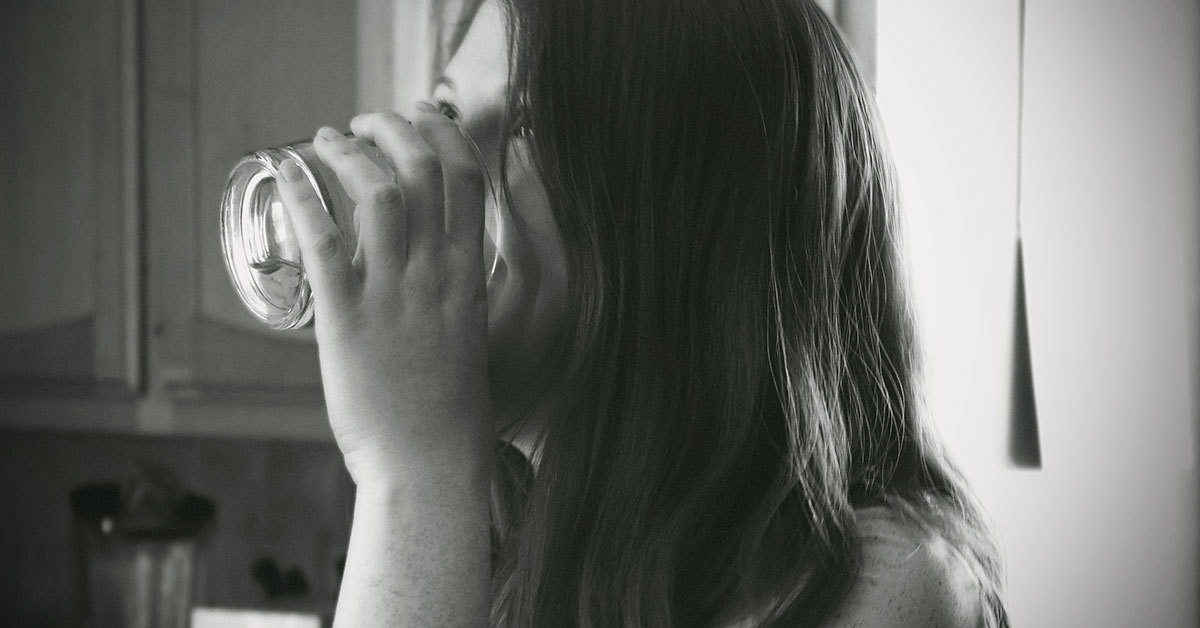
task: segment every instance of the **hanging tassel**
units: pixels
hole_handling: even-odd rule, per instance
[[[1019,468],[1041,469],[1042,461],[1029,338],[1021,221],[1024,93],[1026,23],[1026,0],[1019,0],[1018,48],[1017,179],[1015,280],[1011,378],[1010,385],[1010,409],[1008,448],[1010,461]]]
[[[1022,241],[1018,232],[1016,247],[1015,307],[1013,329],[1010,418],[1009,423],[1009,457],[1014,465],[1021,468],[1041,469],[1042,463],[1039,430],[1031,358],[1027,314]]]

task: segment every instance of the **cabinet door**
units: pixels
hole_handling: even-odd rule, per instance
[[[321,124],[345,127],[354,112],[357,93],[355,4],[317,0],[171,0],[145,4],[146,197],[148,214],[150,358],[155,387],[174,397],[293,399],[319,401],[319,369],[312,332],[274,332],[252,318],[239,301],[223,267],[218,232],[218,206],[228,173],[239,157],[251,150],[310,138]]]
[[[137,102],[136,21],[131,0],[44,3],[31,0],[8,0],[0,4],[0,126],[4,147],[0,152],[0,336],[0,390],[6,393],[78,393],[115,392],[123,395],[138,389],[139,361]]]

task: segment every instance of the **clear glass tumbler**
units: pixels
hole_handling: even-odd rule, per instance
[[[353,217],[354,204],[342,188],[334,172],[319,159],[311,142],[300,142],[256,151],[243,157],[231,171],[221,204],[220,215],[221,240],[226,268],[242,302],[255,317],[274,329],[289,330],[306,326],[313,317],[313,297],[305,273],[299,247],[284,208],[276,181],[280,164],[286,159],[294,160],[347,241],[348,250],[355,250],[358,235]],[[484,241],[485,279],[489,279],[495,267],[497,252],[496,244],[501,227],[495,186],[480,149],[464,130],[464,136],[474,151],[487,183],[485,236]],[[389,172],[392,167],[377,149],[372,157]]]

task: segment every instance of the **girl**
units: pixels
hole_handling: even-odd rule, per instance
[[[336,618],[338,626],[991,626],[1004,624],[997,556],[962,480],[930,435],[919,405],[917,345],[902,275],[895,182],[871,94],[834,27],[811,2],[795,0],[488,0],[480,8],[434,96],[409,120],[390,114],[361,115],[351,122],[356,141],[322,128],[315,147],[355,201],[361,237],[352,251],[288,161],[280,182],[316,297],[316,327],[330,423],[357,487],[352,537]],[[497,267],[485,284],[485,178],[468,135],[503,184]],[[391,162],[380,168],[369,143]]]

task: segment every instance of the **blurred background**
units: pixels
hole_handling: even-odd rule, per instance
[[[216,519],[208,534],[198,604],[239,608],[331,608],[348,533],[352,490],[323,415],[315,346],[309,332],[272,333],[244,312],[224,271],[218,239],[217,208],[228,171],[245,152],[309,137],[321,125],[344,126],[358,110],[404,109],[426,94],[461,30],[463,3],[456,0],[253,0],[8,0],[0,4],[0,218],[0,625],[71,627],[80,602],[69,490],[92,481],[130,482],[151,467],[217,504]],[[1007,559],[1009,603],[1013,626],[1200,626],[1200,478],[1196,465],[1200,262],[1200,10],[1195,0],[842,0],[819,2],[836,18],[875,84],[906,191],[911,266],[926,344],[929,410],[995,523]]]

